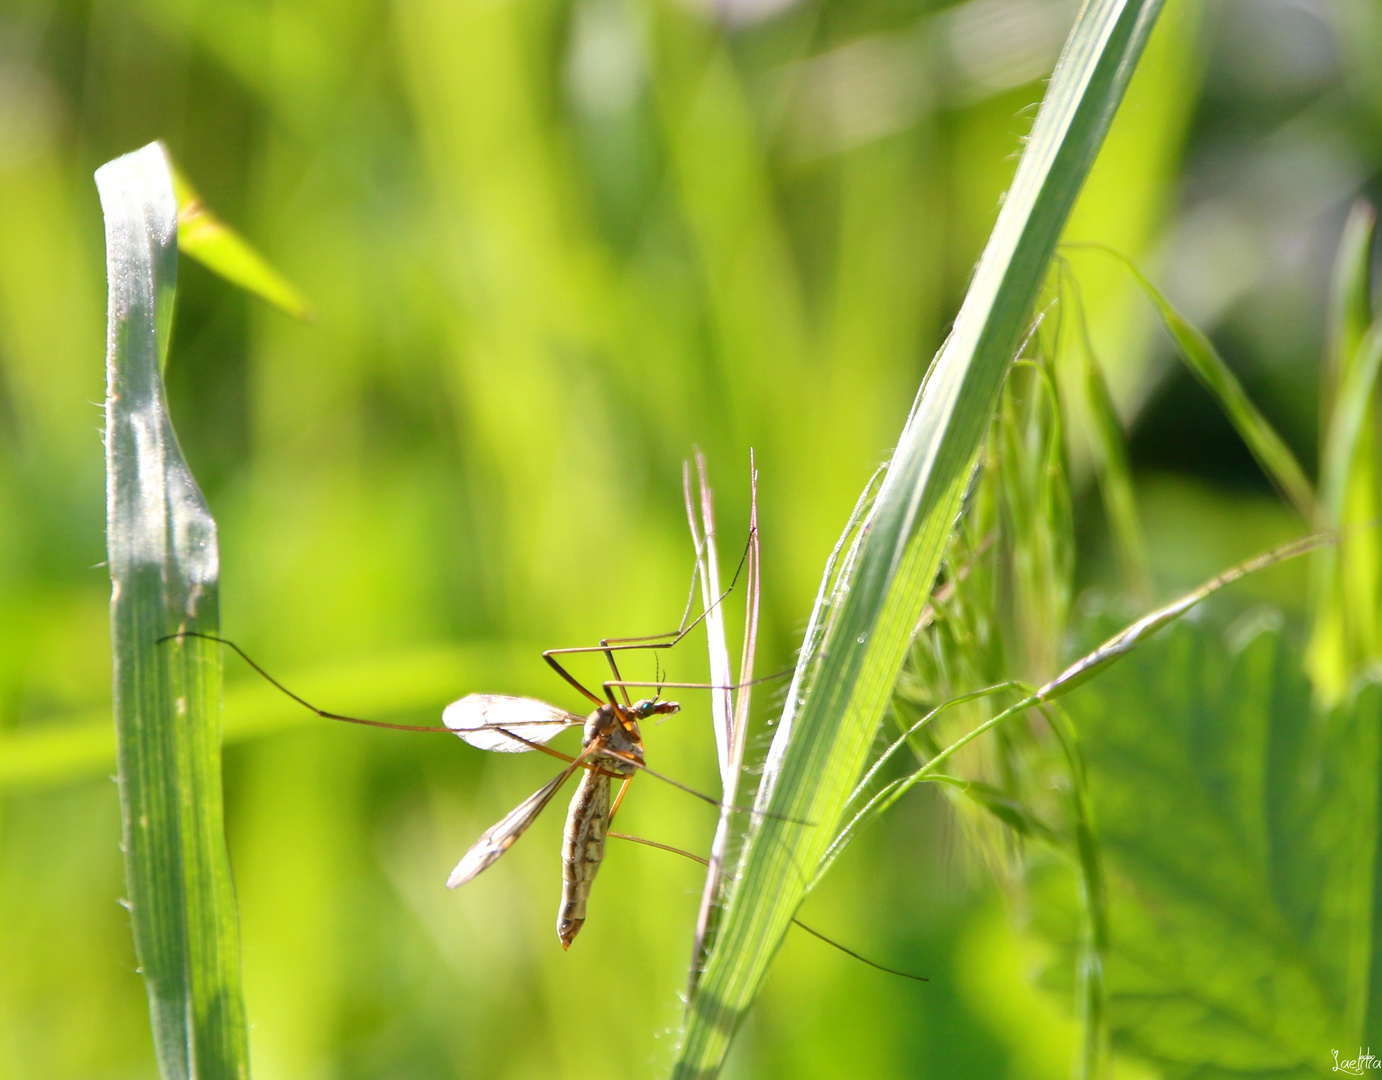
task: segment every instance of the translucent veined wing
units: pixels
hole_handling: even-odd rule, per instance
[[[471,694],[449,705],[443,712],[443,723],[471,745],[481,749],[502,752],[524,752],[534,748],[528,743],[546,743],[562,730],[585,723],[585,718],[535,699],[500,695]]]
[[[468,882],[499,859],[527,829],[565,781],[578,766],[573,764],[521,803],[478,838],[452,872],[447,881],[447,888],[453,889]]]

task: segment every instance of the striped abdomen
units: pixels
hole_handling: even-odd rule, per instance
[[[587,900],[593,880],[603,857],[610,812],[610,777],[593,771],[583,771],[579,785],[569,807],[565,828],[562,854],[563,874],[563,888],[557,928],[564,949],[568,948],[585,920]]]

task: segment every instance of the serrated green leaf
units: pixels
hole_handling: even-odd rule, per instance
[[[939,566],[941,554],[987,429],[1009,364],[1017,352],[1061,230],[1111,121],[1161,6],[1160,0],[1091,0],[1076,20],[997,222],[949,339],[929,372],[859,540],[845,560],[848,572],[832,591],[828,576],[768,759],[756,806],[777,816],[753,819],[717,939],[690,999],[676,1066],[677,1077],[717,1076],[735,1030],[752,1002],[860,773]]]
[[[199,194],[182,173],[173,166],[173,184],[177,202],[177,230],[179,250],[231,283],[256,296],[287,314],[302,320],[315,319],[315,312],[305,295],[251,246],[248,242],[207,208]]]
[[[1117,669],[1073,694],[1066,706],[1079,729],[1109,882],[1110,937],[1106,973],[1111,1031],[1117,1047],[1150,1060],[1166,1077],[1230,1078],[1315,1076],[1331,1072],[1334,1049],[1347,1058],[1382,1033],[1365,1029],[1371,970],[1379,766],[1382,762],[1382,686],[1369,682],[1332,710],[1315,708],[1299,654],[1277,631],[1262,631],[1235,651],[1216,630],[1187,622],[1144,647]],[[1063,883],[1052,878],[1036,890],[1036,919],[1044,934],[1070,949],[1073,919]]]
[[[129,907],[137,955],[148,993],[156,1054],[163,1080],[238,1080],[248,1076],[248,1046],[240,976],[239,931],[223,825],[220,743],[221,664],[217,646],[203,640],[159,640],[182,629],[214,634],[218,627],[219,565],[215,523],[184,461],[165,406],[159,371],[167,352],[176,279],[177,212],[166,155],[157,143],[103,165],[96,175],[106,226],[109,303],[107,351],[107,548],[112,587],[111,620],[118,772]]]

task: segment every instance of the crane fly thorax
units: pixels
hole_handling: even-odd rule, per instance
[[[598,742],[598,748],[591,752],[590,760],[599,764],[602,770],[624,776],[632,775],[644,761],[642,742],[637,720],[631,710],[606,703],[591,713],[585,725],[582,742],[583,750]]]

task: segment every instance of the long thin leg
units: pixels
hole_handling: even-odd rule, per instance
[[[754,815],[805,827],[815,827],[816,823],[749,807],[723,803],[711,796],[662,774],[633,757],[613,750],[606,746],[601,751],[606,755],[627,763],[638,770],[681,790],[711,805],[723,810]]]
[[[793,673],[791,668],[743,682],[722,686],[702,682],[642,681],[608,681],[602,685],[608,687],[630,688],[679,689],[726,690],[732,691],[787,677]]]
[[[622,680],[612,680],[602,685],[607,698],[602,698],[596,695],[575,678],[555,657],[559,655],[579,653],[603,653],[617,676],[619,672],[610,650],[596,646],[588,647],[571,647],[544,651],[542,657],[566,682],[599,707],[608,704],[615,705],[617,713],[618,702],[612,688]],[[627,691],[621,689],[625,702],[625,706],[631,704]]]
[[[610,810],[609,819],[612,822],[620,806],[633,779],[633,775],[624,778],[617,795]]]
[[[613,652],[643,649],[671,649],[706,618],[710,610],[721,603],[734,589],[746,563],[753,537],[753,531],[729,586],[711,606],[687,625],[686,620],[690,610],[690,598],[678,630],[635,637],[602,639],[599,645],[550,649],[543,652],[543,658],[563,680],[594,704],[603,705],[606,701],[591,691],[571,674],[556,658],[557,656],[595,653],[604,654],[616,678],[605,687],[609,703],[617,704],[610,688],[623,682],[613,656]],[[692,596],[694,592],[695,577],[693,573]],[[625,704],[629,703],[625,692]]]
[[[603,639],[601,644],[624,644],[653,641],[666,637],[680,638],[697,623],[693,623],[688,628],[687,623],[695,599],[696,587],[700,572],[701,555],[709,538],[702,539],[698,545],[687,599],[677,630],[655,634],[632,637]],[[711,607],[723,601],[734,588],[744,564],[752,539],[752,534],[729,587]],[[704,618],[703,614],[696,622]]]
[[[608,694],[608,685],[617,685],[623,680],[614,657],[612,649],[606,647],[603,652],[614,675],[616,679],[605,687]],[[632,704],[628,692],[621,687],[621,693],[624,699],[624,703],[627,707]]]
[[[753,537],[751,530],[750,538],[730,584],[710,606],[688,625],[686,621],[690,611],[690,599],[684,612],[682,620],[676,630],[654,634],[631,637],[602,639],[601,646],[613,646],[619,648],[639,647],[652,648],[669,648],[674,645],[706,618],[709,612],[725,600],[733,591],[745,565]],[[657,642],[660,638],[673,638],[669,643],[641,645],[639,643]],[[695,580],[693,575],[693,596]]]
[[[269,683],[292,700],[322,718],[351,723],[394,730],[447,733],[454,734],[452,730],[443,726],[429,726],[405,725],[365,719],[334,713],[318,708],[288,688],[271,675],[255,661],[239,646],[231,640],[201,632],[181,631],[157,639],[156,644],[188,637],[201,639],[224,645],[232,649],[244,662]]]
[[[291,690],[271,675],[233,641],[214,635],[191,631],[182,631],[156,639],[156,644],[187,637],[197,638],[221,644],[230,648],[253,670],[273,686],[292,700],[318,716],[325,719],[390,730],[417,732],[431,732],[455,735],[455,730],[442,726],[428,726],[400,724],[361,718],[331,712],[318,708]],[[576,760],[570,756],[545,745],[525,738],[507,729],[499,728],[503,734],[534,749],[569,763]]]
[[[231,640],[200,632],[184,631],[157,639],[158,644],[171,640],[189,637],[215,642],[229,647],[260,676],[291,699],[319,717],[326,719],[393,730],[445,733],[455,735],[455,730],[441,726],[407,725],[371,720],[334,713],[318,708],[292,691],[272,676]],[[602,772],[598,764],[584,760],[593,752],[594,743],[575,757],[524,737],[506,728],[498,727],[500,731],[509,738],[570,764],[576,765],[589,771]],[[642,762],[607,750],[606,752],[657,778],[718,807],[722,805],[715,799],[651,769]],[[631,777],[622,777],[624,783],[619,795],[621,801]],[[752,812],[749,808],[729,807],[734,810]],[[597,698],[593,698],[597,703],[604,704]],[[619,776],[611,772],[611,777]]]
[[[665,649],[673,647],[693,628],[694,624],[683,631],[673,633],[676,637],[669,642],[640,644],[617,644],[622,640],[638,641],[643,639],[611,639],[596,646],[563,647],[543,651],[542,657],[565,681],[594,704],[602,706],[607,700],[597,696],[572,675],[555,657],[560,656],[598,653],[605,656],[617,677],[619,672],[613,656],[614,652],[650,649]],[[620,684],[624,680],[617,678],[606,683],[608,703],[617,704],[611,688]]]
[[[542,653],[543,659],[556,671],[559,676],[586,698],[598,706],[606,704],[604,700],[589,690],[572,675],[555,659],[555,655],[571,652],[581,652],[602,651],[597,647],[591,648],[547,650]]]
[[[929,982],[929,978],[887,967],[871,960],[848,948],[806,924],[794,916],[792,922],[813,936],[857,960],[869,966],[886,973],[921,982]],[[629,841],[683,856],[705,866],[710,865],[708,860],[693,853],[677,847],[633,835],[611,831],[606,834],[611,838]]]
[[[702,554],[708,539],[702,539],[697,545],[690,585],[688,591],[688,595],[681,619],[678,624],[679,628],[684,627],[692,609],[696,593],[696,587],[700,572]]]

